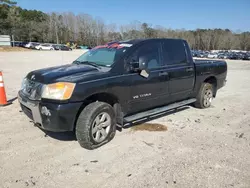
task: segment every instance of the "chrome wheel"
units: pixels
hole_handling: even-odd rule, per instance
[[[92,131],[91,133],[94,140],[94,141],[99,143],[103,141],[108,135],[110,131],[111,123],[111,118],[109,114],[105,112],[103,112],[98,115],[97,115],[92,124]]]
[[[205,107],[209,107],[211,105],[213,97],[213,93],[211,89],[206,89],[204,96],[203,104]]]

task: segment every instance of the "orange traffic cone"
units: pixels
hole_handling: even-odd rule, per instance
[[[2,71],[0,71],[0,106],[3,106],[8,105],[8,104],[5,91],[3,79]]]

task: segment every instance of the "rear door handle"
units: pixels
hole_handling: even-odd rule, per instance
[[[192,72],[194,70],[191,66],[191,68],[187,68],[186,71],[187,72]]]
[[[167,76],[168,74],[168,72],[161,72],[160,71],[159,76]]]

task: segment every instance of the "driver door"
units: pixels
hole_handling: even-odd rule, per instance
[[[128,106],[129,108],[129,113],[133,113],[147,110],[148,109],[168,103],[168,97],[169,93],[168,90],[169,86],[168,79],[169,81],[168,75],[166,71],[163,67],[162,52],[162,45],[160,41],[155,41],[151,42],[147,42],[138,47],[136,51],[132,54],[129,61],[133,59],[133,61],[139,61],[140,59],[144,59],[146,65],[146,69],[149,75],[146,78],[139,73],[135,73],[131,74],[130,78],[131,82],[130,93],[130,98]]]

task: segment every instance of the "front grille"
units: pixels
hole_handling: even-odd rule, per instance
[[[22,104],[21,103],[21,108],[24,113],[32,120],[33,120],[33,118],[32,111],[28,108]]]
[[[43,84],[29,80],[30,79],[26,79],[24,83],[22,92],[30,99],[33,100],[39,100],[41,99]]]

